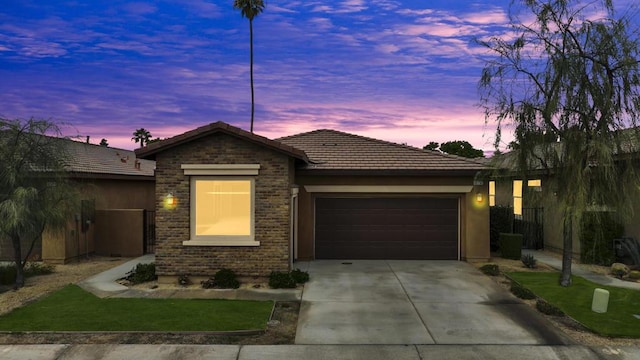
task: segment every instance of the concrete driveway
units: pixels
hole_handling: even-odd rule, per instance
[[[467,263],[455,261],[370,261],[364,260],[344,261],[325,260],[295,264],[310,272],[311,281],[305,285],[295,344],[492,344],[557,345],[570,344],[570,340],[545,320],[542,316]]]

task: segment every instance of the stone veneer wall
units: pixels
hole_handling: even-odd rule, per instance
[[[289,264],[290,198],[290,163],[287,155],[269,149],[226,134],[216,133],[167,150],[158,154],[156,158],[156,201],[157,205],[156,222],[156,271],[159,276],[174,276],[185,274],[192,276],[211,276],[222,268],[231,268],[241,277],[260,276],[268,276],[271,271],[288,271]],[[209,246],[183,246],[182,242],[190,239],[190,177],[183,174],[181,164],[260,164],[259,175],[255,177],[255,240],[260,242],[260,246],[255,247]],[[173,193],[178,202],[174,209],[164,209],[163,200],[167,193]]]

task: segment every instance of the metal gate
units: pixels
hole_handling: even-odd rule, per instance
[[[513,232],[518,233],[523,235],[523,248],[530,249],[534,249],[538,250],[544,248],[544,228],[543,224],[544,220],[544,209],[540,207],[541,208],[522,208],[522,219],[514,219]]]
[[[156,235],[155,218],[156,211],[146,210],[144,212],[144,230],[143,245],[145,254],[151,254],[155,252]]]

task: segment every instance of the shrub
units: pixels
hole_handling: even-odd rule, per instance
[[[526,255],[522,255],[521,260],[524,266],[528,268],[532,269],[537,267],[537,261],[533,255],[529,254],[524,254]]]
[[[216,272],[213,277],[214,283],[217,288],[235,289],[239,288],[240,284],[234,271],[230,269],[224,268]]]
[[[610,213],[606,212],[588,212],[583,215],[581,231],[581,261],[586,263],[609,266],[615,261],[615,255],[613,247],[613,239],[620,238],[624,232],[624,226],[614,220]]]
[[[24,274],[25,278],[33,276],[50,274],[54,272],[54,266],[52,265],[40,262],[28,262],[24,268]],[[4,265],[0,265],[0,284],[9,285],[15,283],[16,271],[15,267],[15,263],[12,263]]]
[[[517,297],[521,299],[528,299],[526,300],[534,299],[537,297],[536,296],[532,291],[527,288],[524,287],[518,283],[514,281],[511,281],[510,291]]]
[[[521,260],[522,250],[523,238],[522,234],[502,233],[501,232],[499,241],[500,245],[500,251],[503,258],[517,260]]]
[[[628,275],[629,279],[636,280],[640,280],[640,271],[636,270],[631,270]]]
[[[285,272],[287,273],[272,271],[269,277],[269,286],[272,288],[295,288],[297,284],[290,272]]]
[[[500,233],[508,233],[512,232],[513,214],[513,209],[509,207],[501,206],[495,206],[490,208],[490,246],[492,251],[496,251],[499,250],[499,241]]]
[[[155,263],[147,263],[149,264],[138,263],[135,268],[128,272],[125,278],[133,284],[137,284],[156,280],[157,278],[155,271]]]
[[[309,276],[308,272],[300,270],[301,269],[295,269],[290,272],[291,276],[296,283],[301,284],[305,283],[309,281]]]
[[[539,298],[536,302],[536,306],[537,310],[547,315],[554,316],[564,316],[564,312],[555,306]]]
[[[629,269],[625,264],[619,263],[614,263],[611,265],[611,269],[610,271],[612,275],[620,279],[628,275],[630,270]]]
[[[178,276],[178,284],[182,286],[187,286],[191,284],[191,281],[188,274],[183,274]]]
[[[486,275],[491,276],[497,276],[500,274],[499,267],[497,264],[485,264],[479,268],[481,272],[482,272]]]

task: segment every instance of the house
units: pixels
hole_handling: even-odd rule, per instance
[[[438,259],[475,261],[489,259],[489,214],[487,200],[487,184],[477,177],[487,166],[477,161],[332,130],[319,130],[272,140],[221,122],[216,122],[135,150],[138,157],[156,161],[156,270],[160,278],[168,281],[178,275],[209,276],[221,268],[231,268],[241,276],[266,276],[272,271],[287,271],[295,260],[329,259]]]
[[[37,242],[31,254],[31,259],[39,259],[51,263],[63,263],[87,254],[95,254],[109,256],[139,256],[145,252],[145,227],[152,232],[153,217],[155,206],[154,161],[137,159],[133,151],[101,146],[67,139],[59,139],[60,145],[67,154],[67,167],[71,180],[76,183],[81,192],[82,199],[77,213],[66,228],[55,232],[45,231],[41,240]],[[13,253],[11,243],[3,239],[0,243],[0,255],[3,260],[13,261]],[[26,251],[28,247],[24,246],[22,251]]]

